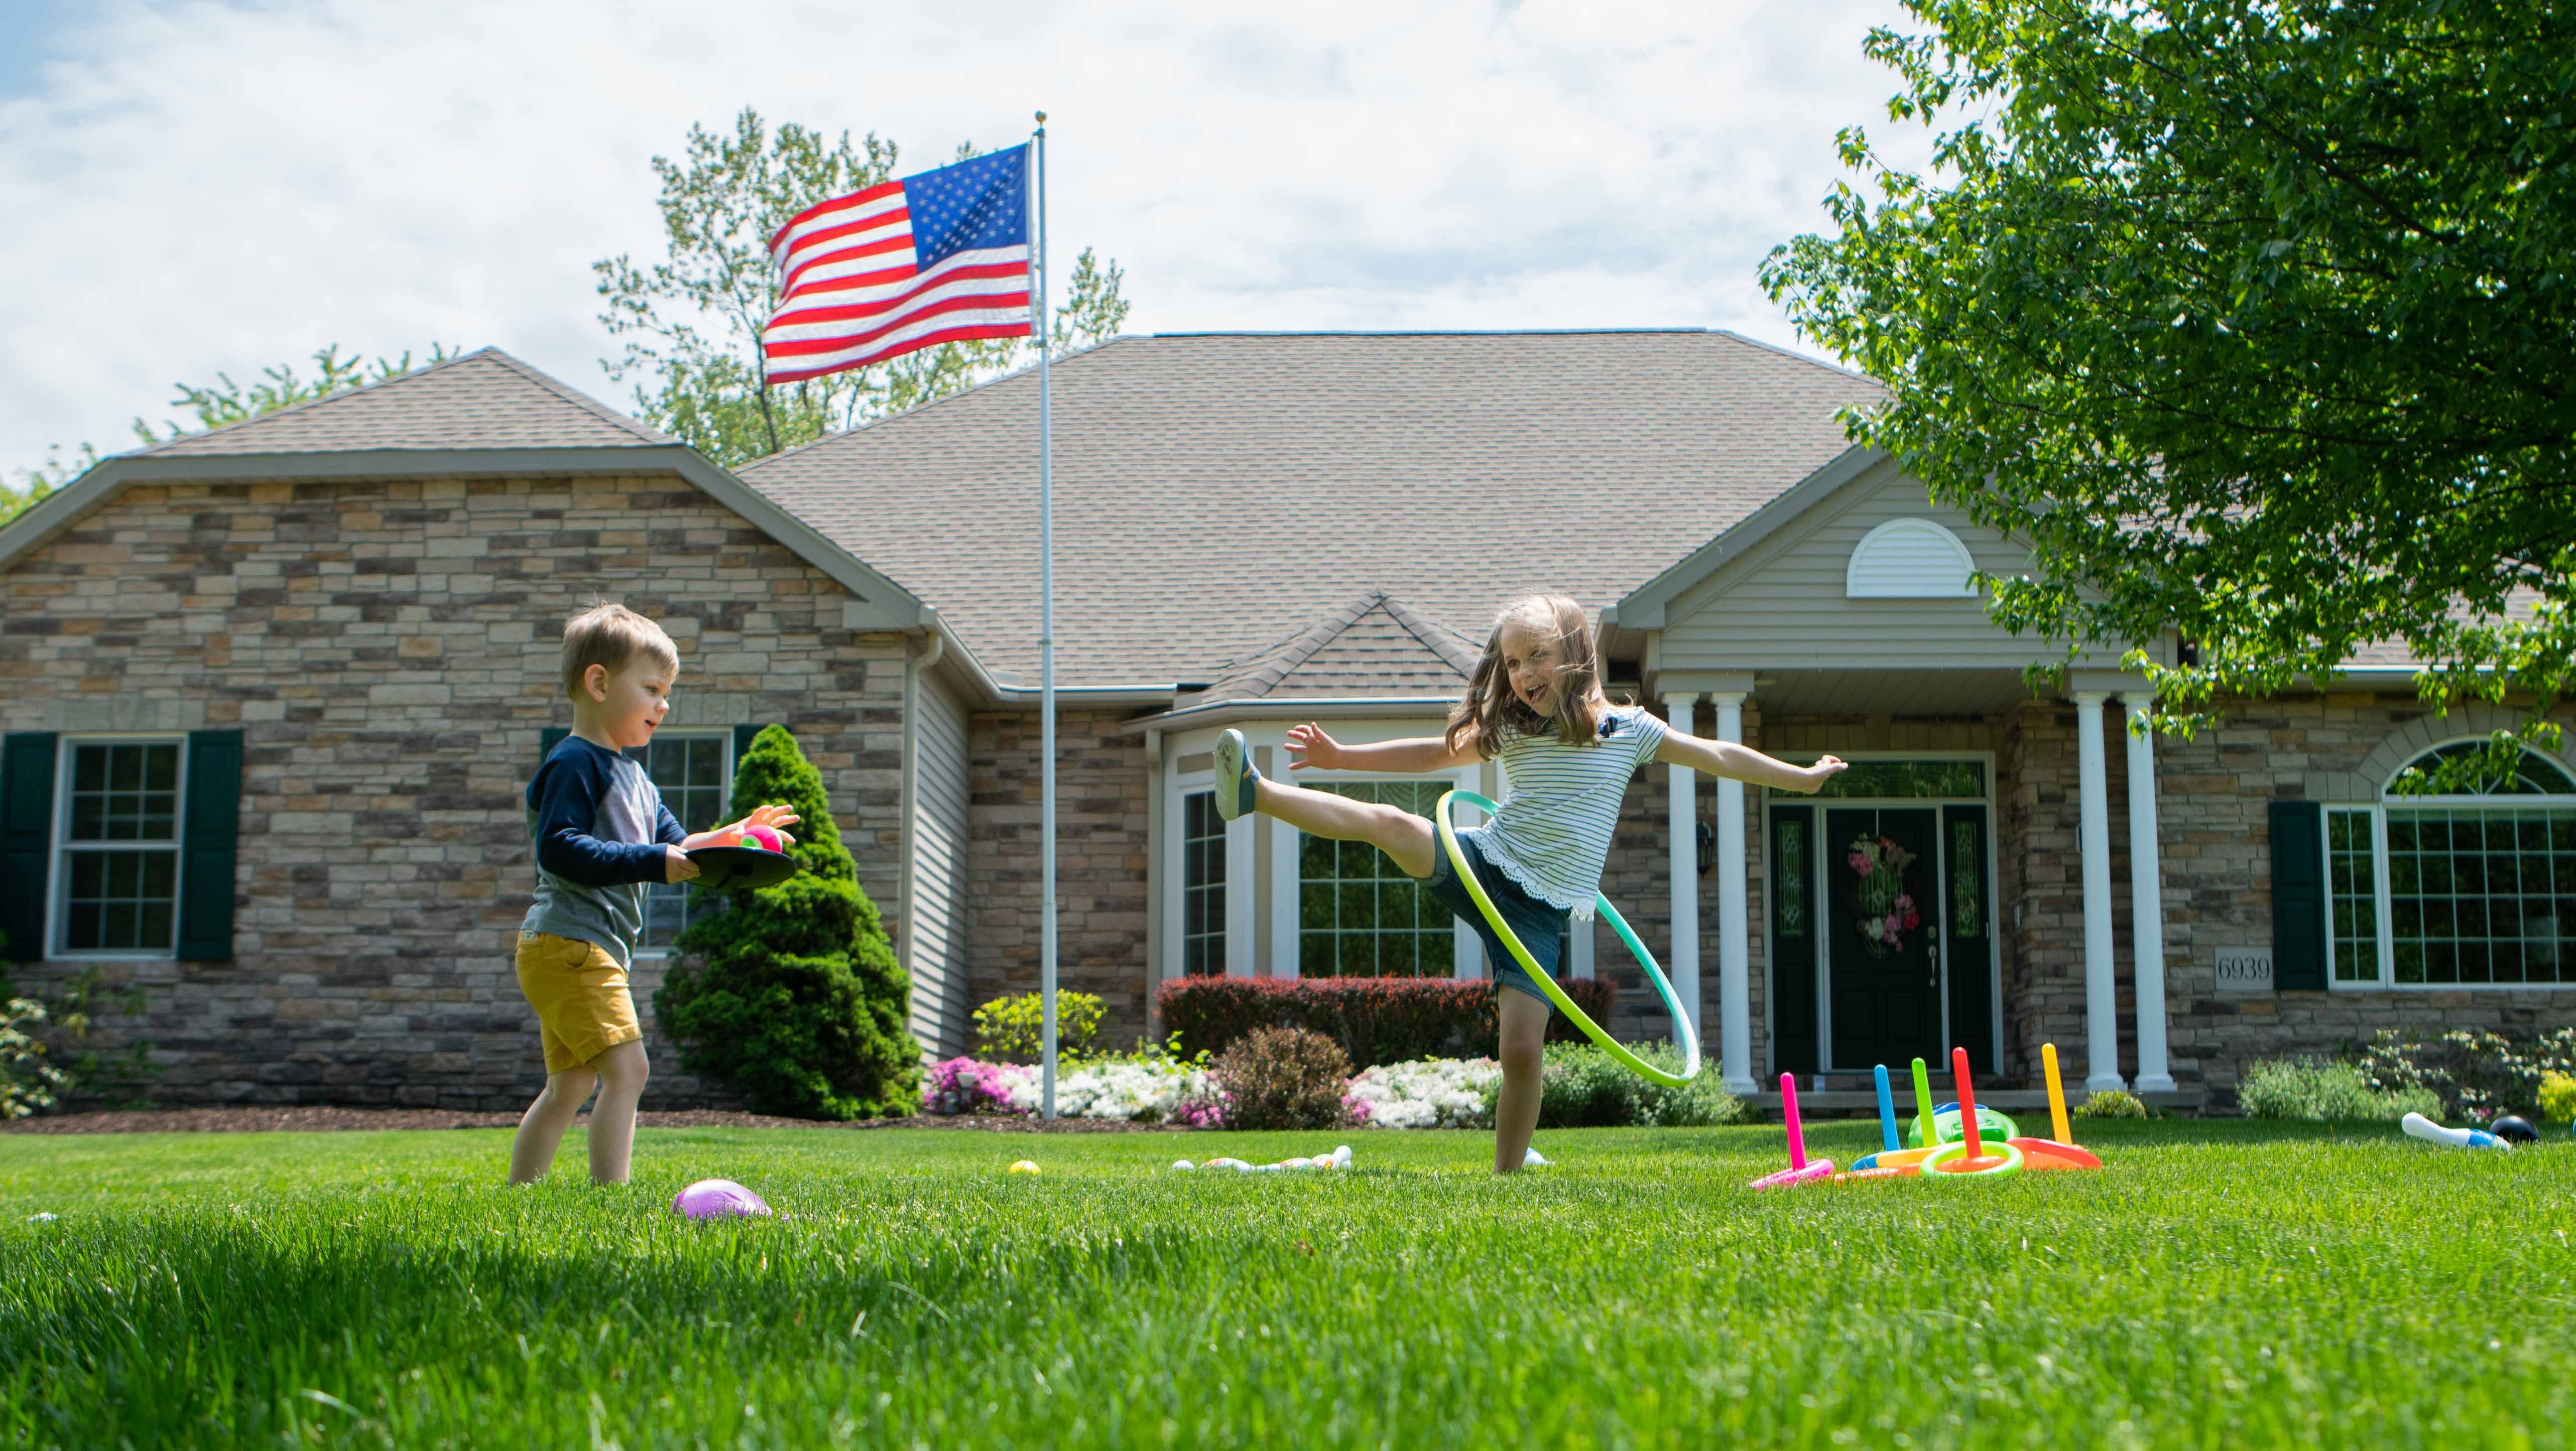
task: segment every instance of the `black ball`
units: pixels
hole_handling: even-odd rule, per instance
[[[2490,1130],[2497,1138],[2513,1143],[2532,1143],[2538,1141],[2539,1135],[2535,1127],[2519,1116],[2507,1115],[2498,1118],[2490,1126]]]

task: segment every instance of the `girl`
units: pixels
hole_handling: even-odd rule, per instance
[[[1845,765],[1830,755],[1802,769],[1745,747],[1674,732],[1638,707],[1610,705],[1601,691],[1594,642],[1583,609],[1569,598],[1532,595],[1505,605],[1444,736],[1345,746],[1310,722],[1291,729],[1288,745],[1294,767],[1432,774],[1480,760],[1500,760],[1510,788],[1490,823],[1457,835],[1478,881],[1536,962],[1553,975],[1569,917],[1589,923],[1628,780],[1649,759],[1723,777],[1812,794]],[[1509,1173],[1537,1160],[1528,1151],[1539,1109],[1543,1042],[1552,1007],[1490,926],[1457,876],[1430,820],[1396,808],[1270,781],[1249,766],[1245,737],[1229,728],[1214,749],[1218,812],[1227,820],[1256,811],[1327,839],[1369,841],[1482,935],[1498,990],[1503,1088],[1496,1109],[1496,1173]]]

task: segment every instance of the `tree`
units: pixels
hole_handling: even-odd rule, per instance
[[[1806,335],[1887,383],[1887,399],[1847,416],[1853,437],[1884,447],[1943,498],[2032,547],[2031,574],[1995,582],[1999,622],[2068,643],[2151,641],[2174,628],[2192,648],[2179,666],[2152,665],[2168,728],[2189,729],[2215,697],[2326,678],[2362,644],[2400,640],[2426,668],[2418,687],[2435,704],[2527,693],[2543,710],[2566,693],[2576,652],[2576,368],[2576,8],[2489,0],[1906,0],[1927,34],[1874,30],[1864,48],[1903,79],[1890,116],[1939,127],[1929,174],[1889,166],[1857,127],[1841,134],[1842,156],[1875,195],[1841,184],[1826,203],[1838,234],[1795,238],[1765,261],[1764,284]]]
[[[327,345],[312,354],[317,374],[308,381],[289,363],[262,369],[261,379],[246,388],[221,371],[214,386],[175,383],[176,395],[169,406],[187,409],[196,417],[194,427],[166,420],[157,428],[139,416],[131,424],[135,435],[148,446],[246,420],[289,406],[402,375],[415,367],[408,349],[398,359],[341,357],[336,344]],[[17,472],[14,485],[0,483],[0,525],[95,466],[99,457],[94,447],[85,443],[68,459],[59,446],[49,450],[44,464]],[[445,361],[457,355],[443,345],[434,343],[423,367]]]
[[[731,1084],[755,1111],[824,1120],[908,1114],[918,1110],[918,1052],[906,1030],[909,985],[834,823],[820,775],[784,726],[760,730],[737,769],[732,792],[732,820],[770,802],[787,804],[801,817],[790,852],[801,871],[775,888],[727,893],[727,909],[697,917],[675,943],[684,958],[653,997],[655,1016],[679,1049],[683,1068]]]
[[[770,133],[756,111],[745,107],[728,136],[692,124],[683,158],[654,157],[667,259],[641,268],[624,255],[594,263],[607,331],[628,340],[620,358],[602,362],[614,382],[638,377],[633,399],[640,416],[725,466],[741,463],[955,393],[1026,358],[1026,341],[1003,339],[947,344],[869,368],[773,387],[764,386],[758,338],[778,303],[778,285],[768,249],[770,236],[793,215],[818,202],[881,182],[895,175],[899,148],[871,133],[855,143],[846,131],[836,141],[791,122]],[[1122,269],[1084,249],[1068,277],[1051,337],[1058,351],[1089,346],[1113,336],[1127,315]],[[978,154],[964,144],[955,160]]]

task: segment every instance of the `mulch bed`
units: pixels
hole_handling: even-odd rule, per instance
[[[521,1115],[511,1112],[299,1106],[261,1106],[73,1113],[0,1122],[0,1134],[78,1134],[220,1132],[429,1130],[515,1127]],[[928,1116],[832,1123],[714,1110],[639,1112],[639,1127],[650,1129],[713,1127],[863,1130],[909,1128],[1028,1133],[1191,1132],[1175,1126],[1064,1118],[1053,1121],[1006,1116]]]

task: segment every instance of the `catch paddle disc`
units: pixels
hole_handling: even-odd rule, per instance
[[[701,847],[686,854],[701,870],[693,885],[709,891],[753,890],[775,886],[795,874],[797,868],[791,856],[747,844]]]

